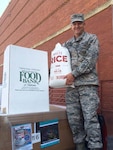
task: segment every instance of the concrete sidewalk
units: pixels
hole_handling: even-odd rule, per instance
[[[113,136],[108,136],[107,141],[107,150],[113,150]]]

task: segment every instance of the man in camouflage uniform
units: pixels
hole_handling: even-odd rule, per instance
[[[96,70],[96,64],[98,56],[99,50],[99,43],[96,35],[85,32],[84,29],[85,23],[83,14],[75,14],[71,16],[71,28],[74,33],[74,37],[73,37],[62,45],[64,46],[69,50],[71,59],[72,73],[70,73],[65,76],[67,85],[74,83],[75,88],[68,87],[66,93],[66,103],[68,120],[73,134],[73,140],[76,146],[76,150],[85,150],[85,142],[86,140],[88,144],[88,148],[91,150],[99,150],[103,147],[101,133],[100,129],[100,125],[98,121],[97,110],[99,102],[98,91],[98,78]]]

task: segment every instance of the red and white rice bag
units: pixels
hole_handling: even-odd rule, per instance
[[[57,43],[55,46],[55,47],[51,53],[51,59],[50,74],[49,86],[53,88],[58,88],[67,87],[66,83],[66,79],[64,79],[64,76],[69,73],[71,73],[70,55],[68,50],[65,46],[64,48],[60,43]]]

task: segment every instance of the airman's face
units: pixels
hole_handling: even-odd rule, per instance
[[[85,22],[77,21],[75,23],[74,21],[71,25],[71,28],[74,33],[74,35],[76,38],[80,36],[84,31]]]

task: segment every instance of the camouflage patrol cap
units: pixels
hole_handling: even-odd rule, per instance
[[[82,14],[74,14],[72,15],[71,16],[71,23],[78,21],[84,22],[84,15]]]

